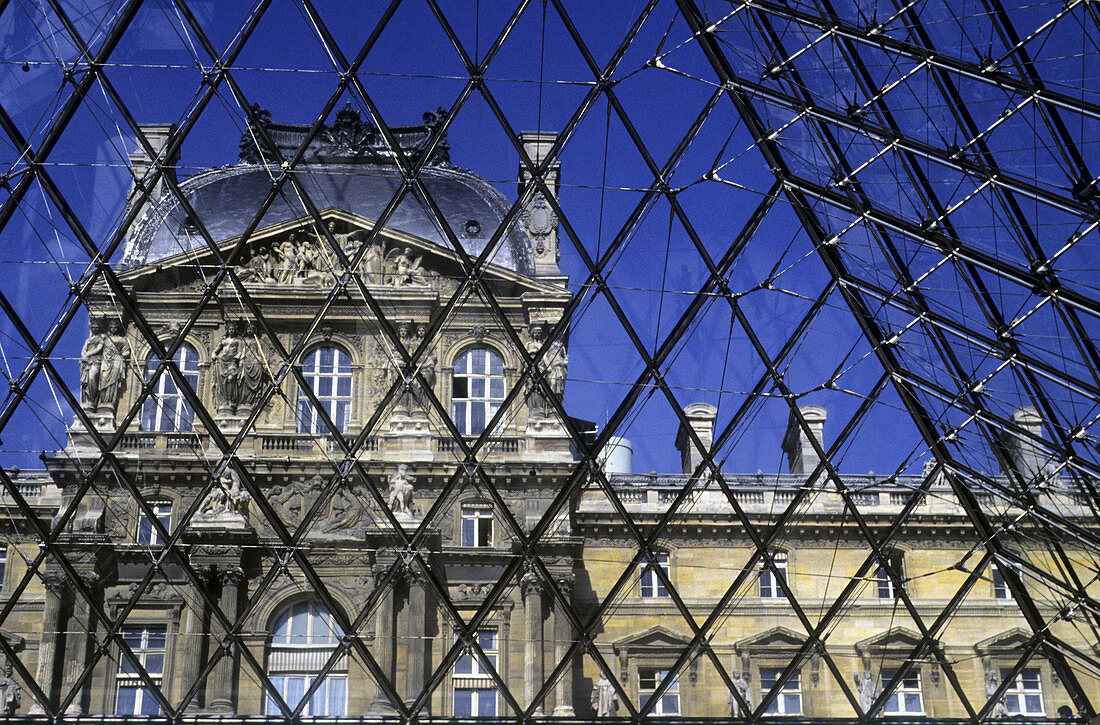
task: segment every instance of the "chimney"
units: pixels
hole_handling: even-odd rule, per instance
[[[542,277],[561,277],[561,272],[558,263],[560,256],[558,241],[558,219],[551,205],[541,192],[536,192],[526,203],[520,214],[520,221],[530,240],[536,275]],[[520,134],[520,140],[526,153],[537,167],[546,159],[553,145],[557,140],[557,135],[552,133],[528,132]],[[546,186],[552,197],[556,199],[559,187],[560,162],[554,161],[548,168],[544,177]],[[519,173],[519,191],[521,195],[530,183],[532,178],[525,165],[521,163]]]
[[[811,473],[816,467],[820,460],[810,440],[806,435],[792,409],[788,422],[788,426],[782,442],[782,449],[787,455],[790,474],[803,475]],[[799,408],[813,436],[820,446],[824,447],[823,432],[827,412],[825,408],[815,405],[806,405]]]
[[[1009,466],[1028,482],[1037,479],[1045,480],[1052,475],[1050,458],[1033,438],[1043,439],[1042,427],[1043,419],[1034,407],[1023,407],[1013,413],[1012,419],[1015,429],[1005,430],[1003,439],[1008,453]],[[1010,472],[1005,470],[1006,475]]]
[[[704,402],[696,402],[685,407],[684,412],[688,423],[700,440],[705,449],[709,450],[713,442],[713,429],[717,414],[717,407]],[[681,452],[682,470],[684,474],[693,474],[703,460],[702,454],[689,436],[683,422],[681,422],[675,441],[675,447]]]
[[[176,130],[176,125],[140,125],[141,130],[152,148],[159,156],[168,144],[169,140]],[[154,159],[149,157],[140,143],[135,141],[136,148],[128,155],[134,177],[132,192],[136,191],[137,185],[154,166]],[[158,180],[151,192],[148,199],[149,203],[155,202],[165,192],[166,186],[164,180],[165,176],[175,181],[176,167],[179,161],[178,150],[176,155],[169,159],[162,160],[163,174]]]

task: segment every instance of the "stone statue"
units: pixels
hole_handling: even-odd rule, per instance
[[[246,513],[248,496],[241,486],[237,473],[227,466],[219,477],[215,484],[201,504],[196,514],[196,519],[205,520],[244,517]]]
[[[397,407],[407,413],[412,413],[416,411],[426,412],[430,404],[426,389],[434,389],[436,378],[436,358],[430,354],[424,357],[419,367],[419,373],[426,383],[426,388],[415,376],[400,393],[398,398]]]
[[[100,318],[91,318],[89,323],[90,333],[83,347],[79,363],[81,386],[81,402],[88,414],[95,414],[99,405],[103,357],[103,351],[109,340],[106,331],[106,321]]]
[[[611,683],[606,677],[601,671],[600,677],[593,688],[592,703],[598,717],[612,717],[618,705],[617,693]]]
[[[390,476],[387,497],[388,504],[395,515],[400,514],[413,515],[413,478],[409,475],[407,464],[401,463],[395,473]]]
[[[862,674],[858,673],[854,676],[855,683],[860,697],[860,702],[862,709],[866,712],[870,709],[877,695],[878,687],[877,679],[873,674],[869,668],[864,668]]]
[[[298,270],[296,238],[292,237],[281,242],[277,245],[277,249],[279,257],[279,265],[278,282],[284,284],[289,284],[293,283]]]
[[[738,671],[733,674],[732,682],[735,690],[747,706],[751,706],[748,679],[743,673]],[[731,694],[731,699],[736,708],[735,712],[742,715],[748,715],[745,709]]]
[[[247,336],[250,327],[244,320],[227,322],[225,335],[214,351],[212,357],[214,362],[216,387],[222,401],[217,411],[221,414],[248,413],[261,394],[267,374],[262,361],[250,345]]]
[[[21,704],[22,691],[21,687],[13,676],[13,666],[9,663],[5,663],[0,678],[0,713],[7,715],[13,715]]]
[[[563,343],[555,340],[548,349],[543,363],[547,380],[552,391],[560,400],[564,394],[568,360],[567,352]]]
[[[1001,685],[1001,681],[996,672],[991,671],[987,673],[985,683],[985,692],[987,699],[992,699]],[[1009,712],[1002,696],[993,707],[990,713],[990,717],[995,719],[1008,717]]]
[[[125,386],[126,374],[130,359],[130,350],[125,335],[125,328],[121,319],[113,318],[108,325],[108,334],[104,345],[99,387],[99,401],[98,410],[100,414],[113,415],[118,404]]]
[[[277,281],[275,268],[276,262],[270,250],[265,248],[261,250],[255,250],[249,262],[240,268],[238,275],[242,281],[254,280],[265,283],[273,283]]]
[[[366,283],[378,285],[383,283],[383,251],[381,245],[377,243],[373,243],[368,248],[363,259],[363,272],[366,278]]]

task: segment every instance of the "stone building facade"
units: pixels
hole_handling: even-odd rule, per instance
[[[271,157],[293,155],[309,129],[260,119],[243,141],[239,164],[201,172],[179,184],[187,203],[168,193],[148,205],[128,238],[118,280],[141,315],[130,314],[112,287],[97,289],[80,363],[81,404],[65,449],[44,456],[46,471],[19,474],[20,501],[6,499],[3,650],[20,664],[4,682],[7,711],[138,715],[170,710],[224,715],[397,716],[407,709],[441,717],[628,715],[646,708],[657,716],[724,717],[752,711],[819,718],[853,716],[857,707],[885,716],[968,718],[960,691],[986,716],[1052,716],[1071,702],[1063,671],[1042,657],[1018,662],[1031,631],[1012,593],[1029,572],[1056,565],[1046,554],[1023,550],[1007,579],[977,539],[954,488],[933,468],[925,476],[845,477],[846,495],[830,484],[815,455],[827,433],[825,408],[805,407],[784,441],[788,473],[711,476],[693,439],[710,446],[716,410],[705,402],[689,405],[675,441],[684,462],[680,474],[635,475],[615,456],[597,473],[578,463],[572,436],[584,423],[564,416],[569,288],[558,267],[558,223],[544,191],[557,192],[557,168],[549,165],[539,190],[524,165],[515,204],[474,174],[452,166],[436,112],[419,125],[392,129],[391,141],[347,108],[309,144],[297,184],[272,195]],[[1021,470],[1049,478],[1042,504],[1079,512],[1081,525],[1095,531],[1096,523],[1023,442],[1015,446]],[[967,600],[926,649],[921,630],[961,590]],[[890,542],[875,556],[846,512],[852,504],[865,513],[873,536]],[[421,188],[404,188],[392,142],[420,166]],[[538,165],[555,139],[525,135],[526,153]],[[57,526],[56,556],[44,553],[35,519]],[[782,519],[782,538],[753,542],[744,521],[765,532]],[[1061,634],[1074,647],[1097,653],[1068,623]],[[887,531],[904,506],[913,510],[899,536]],[[646,538],[672,505],[677,513],[652,541]],[[840,612],[829,606],[846,587],[851,590]],[[826,644],[806,644],[817,625]],[[32,697],[31,680],[42,687],[45,704]],[[1022,411],[1021,427],[1034,426],[1033,412]]]

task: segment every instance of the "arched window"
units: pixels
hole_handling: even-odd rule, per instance
[[[464,435],[479,435],[484,431],[488,423],[497,412],[504,397],[505,382],[502,358],[495,352],[486,348],[467,348],[454,360],[452,384],[452,416],[459,431]]]
[[[176,380],[169,370],[165,369],[157,380],[153,389],[144,402],[142,412],[142,429],[148,431],[171,432],[191,432],[194,414],[192,409],[185,401],[176,384]],[[194,347],[184,344],[179,349],[172,360],[193,391],[197,388],[198,376],[198,355]],[[146,366],[146,380],[151,379],[158,369],[160,362],[155,356],[150,356]]]
[[[276,619],[273,626],[267,666],[271,683],[292,710],[296,708],[319,675],[342,636],[342,632],[326,608],[314,602],[302,601],[289,606]],[[302,710],[302,717],[341,717],[346,715],[347,695],[347,657],[345,653],[322,680]],[[268,697],[267,715],[282,715],[274,699]]]
[[[349,426],[352,386],[351,358],[344,350],[333,346],[323,346],[314,349],[305,356],[302,366],[303,376],[339,433],[345,433]],[[298,433],[323,434],[330,432],[323,422],[317,410],[304,392],[300,392],[297,405]]]

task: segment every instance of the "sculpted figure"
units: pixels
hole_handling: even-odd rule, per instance
[[[363,271],[366,276],[366,284],[381,284],[383,279],[383,251],[380,244],[375,243],[370,245],[364,256],[363,263]]]
[[[21,703],[21,688],[13,675],[13,666],[9,663],[5,663],[0,679],[0,713],[7,715],[14,714]]]
[[[746,704],[751,706],[749,699],[749,686],[748,681],[742,672],[735,672],[732,679],[734,688]],[[737,701],[731,696],[732,704],[737,707],[736,714],[747,714]]]
[[[280,259],[279,272],[277,282],[285,284],[292,284],[298,271],[298,254],[296,242],[296,235],[278,244],[278,251]]]
[[[561,399],[564,394],[568,357],[564,344],[556,340],[548,349],[544,363],[546,376],[553,393]]]
[[[83,347],[79,364],[81,384],[81,403],[89,414],[94,414],[99,406],[100,384],[104,349],[109,340],[105,330],[105,321],[99,318],[91,318],[90,323],[90,334]]]
[[[123,322],[115,317],[108,323],[106,333],[103,338],[99,380],[98,401],[98,413],[103,414],[113,414],[119,401],[125,385],[126,372],[130,357],[130,350],[125,336]]]
[[[246,507],[248,496],[241,486],[239,478],[234,470],[227,467],[219,477],[215,485],[200,505],[196,515],[199,519],[213,519],[228,516],[244,516],[246,512]]]
[[[612,717],[617,707],[617,694],[613,686],[602,672],[594,687],[592,697],[592,703],[598,717]]]
[[[402,254],[398,248],[394,248],[385,254],[383,261],[383,284],[390,285],[397,285],[397,277],[398,257]]]
[[[347,530],[356,526],[361,520],[363,516],[363,510],[358,500],[350,494],[346,488],[341,485],[336,490],[330,502],[329,515],[322,529],[325,532],[331,532]]]
[[[985,691],[987,699],[992,698],[1000,686],[1001,681],[996,672],[987,672],[985,684]],[[991,718],[1007,718],[1009,713],[1003,697],[997,701],[990,714]]]
[[[873,703],[877,694],[878,686],[877,679],[873,674],[869,668],[865,668],[862,673],[855,674],[854,679],[860,698],[860,703],[864,712],[868,711]]]
[[[388,493],[387,495],[388,503],[394,514],[413,514],[413,486],[412,477],[408,474],[408,465],[403,463],[398,466],[397,471],[390,476]]]
[[[239,412],[249,412],[261,393],[266,376],[266,372],[263,362],[250,344],[246,336],[249,331],[249,326],[243,319],[227,323],[225,335],[213,352],[217,388],[221,399],[220,413],[235,414]]]

